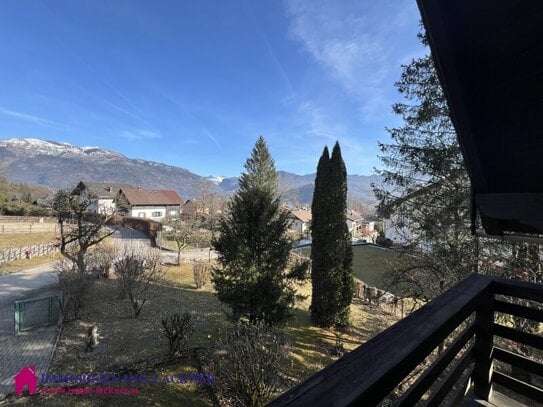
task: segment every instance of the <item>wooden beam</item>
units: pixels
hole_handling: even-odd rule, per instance
[[[495,311],[519,317],[528,319],[539,322],[543,322],[543,310],[528,307],[503,301],[495,300]]]
[[[499,372],[495,372],[493,379],[494,382],[512,391],[529,398],[539,403],[543,403],[543,391],[536,387],[504,374]]]
[[[494,334],[503,338],[509,339],[515,342],[518,342],[538,349],[543,350],[543,337],[520,331],[512,328],[497,324],[494,324]]]
[[[494,359],[504,362],[516,367],[520,368],[529,372],[543,377],[543,364],[512,352],[499,348],[495,347],[493,353]]]
[[[425,371],[409,389],[404,394],[397,403],[398,406],[414,406],[437,379],[444,370],[454,359],[458,353],[474,335],[475,331],[475,326],[472,322],[456,339],[438,358],[432,365],[425,370]]]

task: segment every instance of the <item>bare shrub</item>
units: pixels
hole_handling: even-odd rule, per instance
[[[272,328],[263,324],[254,325],[243,323],[238,323],[235,328],[217,342],[218,347],[215,357],[205,362],[202,367],[205,373],[221,378],[212,384],[216,401],[223,405],[248,406],[261,406],[268,402],[281,388],[284,383],[281,367],[286,361],[288,354],[288,348],[285,337]]]
[[[119,293],[125,294],[128,298],[134,311],[135,319],[139,316],[143,306],[148,299],[150,284],[158,280],[162,277],[163,271],[160,262],[158,251],[148,251],[144,253],[130,252],[124,255],[122,259],[118,260],[114,264],[115,271],[118,277],[117,281]]]
[[[162,332],[168,340],[169,346],[169,355],[170,359],[181,356],[185,354],[188,346],[188,339],[194,330],[194,317],[189,313],[185,312],[184,314],[176,313],[166,318],[161,321],[163,327]]]
[[[71,312],[74,319],[78,320],[85,305],[93,298],[93,286],[95,279],[95,274],[85,272],[81,272],[75,263],[64,258],[55,264],[54,268],[58,273],[59,283],[63,293],[62,312],[66,318]]]
[[[116,251],[114,247],[107,245],[102,245],[100,244],[92,251],[88,255],[88,268],[96,273],[98,277],[103,278],[109,278],[111,268],[112,268],[116,255]]]
[[[196,285],[197,289],[203,288],[205,285],[209,280],[210,273],[210,269],[208,265],[200,263],[195,263],[197,264],[193,264],[192,268],[195,285]]]

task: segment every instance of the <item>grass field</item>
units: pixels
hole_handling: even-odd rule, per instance
[[[363,281],[368,285],[380,288],[384,288],[382,282],[382,276],[391,266],[394,262],[398,260],[398,255],[393,251],[370,245],[362,245],[358,246],[353,246],[353,269],[355,277]],[[302,253],[308,257],[310,254],[310,247],[301,249]]]
[[[0,234],[0,249],[16,248],[25,247],[31,245],[35,245],[53,242],[55,239],[56,233],[26,233],[24,234]]]
[[[191,347],[208,347],[222,331],[231,326],[209,282],[203,289],[197,290],[194,285],[191,264],[185,264],[179,267],[168,267],[163,283],[152,286],[153,291],[139,318],[135,319],[127,300],[118,300],[115,280],[100,280],[96,282],[94,296],[100,300],[89,305],[80,321],[66,322],[50,369],[51,373],[75,372],[79,373],[100,372],[120,372],[128,366],[129,371],[150,374],[194,372],[196,368],[194,361],[189,360],[153,368],[142,368],[142,361],[159,361],[165,356],[167,349],[166,339],[161,332],[161,318],[176,311],[194,312],[198,319],[197,329],[191,341]],[[331,331],[311,326],[308,309],[310,302],[311,284],[308,282],[297,287],[299,293],[308,297],[297,305],[294,317],[284,329],[291,342],[289,361],[285,371],[291,386],[337,359],[329,353],[336,340]],[[21,405],[71,406],[77,397],[77,405],[100,406],[140,406],[183,405],[210,406],[211,402],[201,388],[193,384],[143,385],[139,396],[103,395],[77,396],[64,395],[24,397],[13,401]],[[345,348],[350,351],[394,322],[394,318],[355,299],[351,309],[352,327],[347,329],[343,338]],[[86,329],[93,323],[97,323],[101,342],[105,347],[104,353],[91,357],[82,357]]]

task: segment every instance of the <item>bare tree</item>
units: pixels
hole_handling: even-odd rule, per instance
[[[158,280],[162,277],[163,270],[160,264],[160,255],[158,251],[154,250],[145,253],[139,252],[126,252],[123,257],[114,264],[115,271],[118,277],[119,291],[125,294],[128,298],[134,311],[135,319],[139,316],[144,304],[148,301],[150,285]]]
[[[161,320],[162,326],[163,326],[162,333],[167,337],[169,346],[169,355],[170,359],[180,356],[186,353],[188,345],[188,339],[194,330],[194,317],[189,313],[186,312],[182,313],[176,313],[166,318]]]
[[[177,220],[170,225],[172,228],[171,232],[168,233],[167,237],[172,240],[176,243],[177,255],[177,265],[180,265],[181,251],[189,245],[191,239],[194,235],[200,225],[200,218],[197,214],[193,214],[195,215],[185,217],[183,220]]]
[[[58,220],[60,228],[60,241],[59,243],[61,254],[74,263],[77,267],[77,271],[81,273],[86,273],[86,255],[89,248],[99,243],[109,236],[113,234],[115,230],[105,227],[113,215],[106,215],[89,213],[88,209],[91,204],[90,199],[83,199],[78,195],[61,190],[56,193],[53,203],[53,211]]]

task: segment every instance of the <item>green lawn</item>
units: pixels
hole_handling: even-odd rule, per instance
[[[353,268],[355,277],[363,281],[368,285],[380,288],[384,288],[382,282],[382,276],[391,266],[398,259],[398,255],[394,252],[390,250],[370,245],[364,245],[360,246],[353,246]],[[309,247],[301,249],[301,250],[304,255],[309,256],[310,252],[310,248]]]

